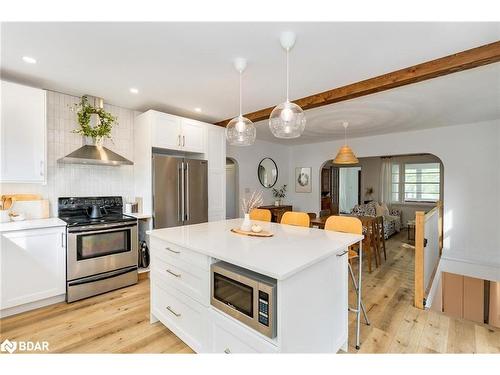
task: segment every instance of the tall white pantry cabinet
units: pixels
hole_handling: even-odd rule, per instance
[[[136,117],[134,124],[134,184],[136,196],[143,198],[143,214],[152,214],[152,158],[153,148],[161,150],[170,154],[195,159],[208,160],[208,221],[225,220],[225,170],[226,146],[224,128],[214,125],[152,110],[148,110]]]

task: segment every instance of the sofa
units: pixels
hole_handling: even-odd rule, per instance
[[[395,209],[387,209],[383,210],[384,205],[380,205],[376,202],[370,202],[366,204],[357,205],[351,210],[351,214],[358,216],[373,216],[371,217],[383,216],[384,226],[384,238],[387,239],[394,234],[400,232],[402,219],[401,218],[402,214],[401,210]],[[377,208],[379,210],[379,215],[377,215]],[[380,213],[384,211],[386,212],[381,215]]]

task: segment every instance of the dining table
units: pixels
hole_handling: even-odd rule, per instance
[[[360,220],[362,224],[362,228],[364,237],[363,244],[368,250],[369,254],[368,265],[369,263],[369,272],[371,272],[371,253],[370,249],[373,248],[375,254],[375,260],[377,265],[381,262],[380,255],[379,242],[376,235],[376,222],[377,218],[372,216],[361,216],[350,214],[340,214],[340,216],[356,217]],[[320,229],[324,229],[327,220],[331,215],[326,216],[322,216],[310,219],[310,227],[316,227]]]

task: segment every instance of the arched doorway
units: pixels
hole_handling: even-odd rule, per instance
[[[226,219],[231,219],[239,217],[239,199],[238,168],[238,164],[236,160],[228,157],[226,160]]]

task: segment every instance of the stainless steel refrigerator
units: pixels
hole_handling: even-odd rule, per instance
[[[153,154],[153,225],[155,229],[201,223],[208,221],[208,212],[207,161],[181,158],[158,154]]]

